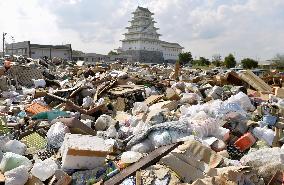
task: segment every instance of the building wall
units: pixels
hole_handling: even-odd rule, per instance
[[[50,54],[51,54],[51,58],[55,57],[62,58],[68,60],[72,59],[71,58],[71,49],[72,49],[70,44],[62,46],[51,46],[53,45],[48,46],[44,45],[30,44],[30,41],[26,41],[22,42],[19,42],[11,44],[6,44],[6,53],[10,55],[22,55],[26,57],[30,57],[36,59],[46,56],[50,58]],[[57,48],[60,47],[62,48]],[[50,51],[51,49],[51,53]]]
[[[26,57],[30,57],[29,45],[30,45],[29,41],[22,41],[24,42],[20,42],[9,44],[4,45],[6,46],[6,54],[10,55],[14,54],[12,55],[22,55]]]
[[[45,57],[45,56],[49,58],[53,58],[55,57],[65,59],[70,61],[71,51],[67,49],[61,49],[45,48],[31,48],[31,58],[37,59]]]
[[[164,62],[163,53],[159,51],[155,51],[137,50],[129,50],[124,52],[124,55],[128,55],[132,56],[132,62],[152,63],[162,63]]]
[[[164,45],[162,46],[163,52],[163,56],[165,60],[177,60],[178,58],[179,53],[183,52],[182,51],[182,49],[178,47],[174,47],[169,45],[167,46],[168,45]]]

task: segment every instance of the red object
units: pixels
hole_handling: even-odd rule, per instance
[[[247,133],[242,136],[234,143],[235,147],[242,151],[246,150],[252,146],[256,141],[255,137],[249,132]]]

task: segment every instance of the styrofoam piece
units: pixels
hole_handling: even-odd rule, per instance
[[[55,161],[50,158],[47,159],[41,162],[41,160],[36,162],[31,170],[31,173],[36,177],[42,181],[44,181],[51,177],[55,172],[58,168],[57,163],[56,165]]]
[[[45,87],[46,85],[46,83],[44,79],[32,79],[34,84],[35,88],[41,87]]]
[[[121,156],[121,160],[124,164],[125,163],[129,164],[137,162],[138,160],[142,158],[142,154],[138,152],[130,151],[125,151],[127,152],[123,152]]]
[[[24,155],[27,148],[27,146],[23,143],[17,140],[11,140],[7,142],[4,147],[4,151],[6,152],[10,152],[21,155]]]
[[[0,164],[0,169],[3,173],[4,172],[11,170],[20,166],[23,165],[28,169],[30,169],[32,166],[32,162],[27,158],[21,155],[10,152],[6,152],[3,156],[2,160]]]
[[[5,179],[5,185],[23,185],[28,181],[29,177],[28,169],[23,165],[20,166],[9,171],[4,173]]]
[[[96,136],[87,135],[73,134],[67,133],[64,138],[64,141],[61,149],[62,161],[62,168],[65,169],[93,169],[96,167],[100,166],[104,163],[106,156],[109,152],[110,150],[109,145],[108,147],[103,139]]]

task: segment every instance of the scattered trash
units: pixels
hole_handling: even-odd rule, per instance
[[[61,63],[59,59],[49,61],[26,59],[22,57],[13,61],[8,73],[0,73],[0,161],[0,182],[13,185],[31,184],[49,184],[60,185],[77,184],[81,185],[90,184],[149,184],[226,184],[276,184],[283,177],[284,145],[284,90],[281,84],[272,83],[248,70],[238,72],[215,72],[211,70],[197,70],[186,67],[158,65],[154,66],[137,63],[115,63],[105,67],[97,65],[86,65],[85,61]]]

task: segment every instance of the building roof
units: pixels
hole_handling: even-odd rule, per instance
[[[33,48],[46,48],[61,49],[70,49],[71,48],[71,44],[63,45],[48,45],[34,44],[30,44],[30,47]]]
[[[137,9],[141,9],[139,10],[147,12],[151,13],[148,8],[146,8],[138,6]]]
[[[173,46],[171,47],[179,47],[183,49],[185,47],[180,46],[180,44],[176,43],[172,43],[164,41],[161,41],[161,44],[166,45],[172,45],[170,46],[169,47]]]

